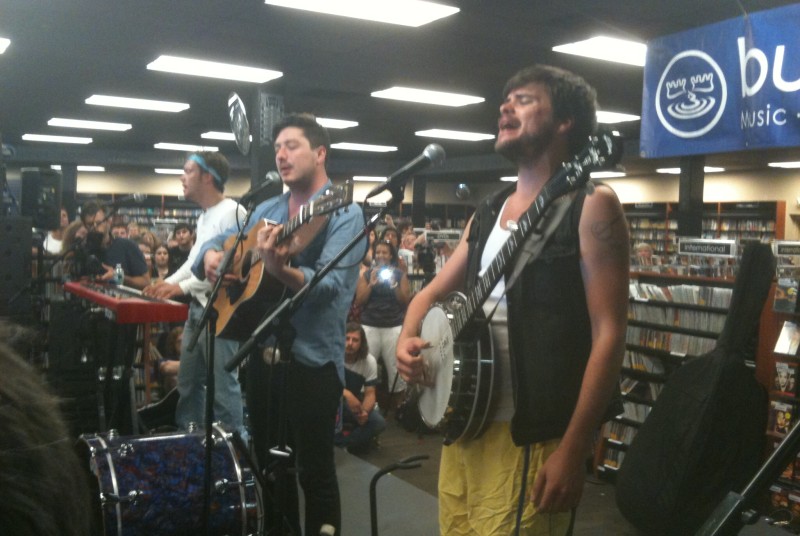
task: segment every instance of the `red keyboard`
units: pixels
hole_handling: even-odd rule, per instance
[[[154,322],[181,322],[186,320],[188,316],[188,305],[178,302],[153,298],[145,296],[138,290],[129,287],[87,282],[66,282],[64,286],[65,291],[89,301],[102,307],[111,314],[115,321],[120,324],[136,324]]]

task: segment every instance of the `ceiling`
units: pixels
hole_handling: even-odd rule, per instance
[[[767,0],[567,0],[560,2],[533,0],[437,0],[461,8],[458,14],[415,29],[267,6],[260,0],[69,0],[4,0],[0,6],[0,35],[13,41],[0,60],[0,128],[3,143],[14,149],[6,157],[10,165],[73,163],[140,168],[147,174],[157,165],[182,165],[184,154],[152,149],[155,142],[216,144],[240,168],[247,168],[250,159],[240,156],[233,142],[201,140],[200,132],[229,130],[226,102],[230,91],[238,92],[252,110],[258,88],[250,84],[148,71],[145,66],[164,53],[280,70],[285,76],[261,86],[262,91],[283,97],[285,111],[310,111],[319,116],[358,121],[357,128],[330,131],[334,140],[398,146],[398,152],[385,154],[332,150],[331,165],[350,173],[387,173],[418,155],[431,142],[442,144],[448,156],[442,176],[477,177],[496,174],[506,164],[493,153],[493,143],[438,140],[414,136],[416,130],[435,128],[494,133],[502,84],[519,68],[537,62],[557,65],[578,72],[597,88],[601,109],[640,115],[643,69],[551,52],[553,46],[602,34],[642,41],[760,10],[793,3]],[[398,85],[484,96],[484,103],[454,108],[399,102],[370,97],[370,92]],[[95,93],[188,102],[192,108],[177,114],[117,109],[86,105],[85,98]],[[637,159],[639,122],[616,125],[627,140],[624,164],[629,174],[649,174],[657,166],[678,163]],[[134,127],[126,132],[82,131],[46,126],[51,117],[128,122]],[[89,146],[69,146],[21,141],[23,133],[89,135],[95,140]],[[709,156],[707,163],[744,169],[763,165],[764,152]]]

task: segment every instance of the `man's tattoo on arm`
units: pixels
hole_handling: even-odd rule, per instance
[[[629,245],[627,238],[627,223],[623,215],[619,215],[608,221],[599,221],[591,224],[591,232],[593,237],[599,241],[607,244],[613,250],[617,253],[623,254],[627,257]],[[618,226],[623,226],[620,230]]]

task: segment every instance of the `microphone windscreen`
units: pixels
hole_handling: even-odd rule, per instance
[[[443,148],[439,144],[430,144],[424,149],[423,153],[428,160],[430,160],[433,165],[439,165],[444,162],[446,156]]]

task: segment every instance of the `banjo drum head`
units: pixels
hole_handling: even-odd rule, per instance
[[[449,322],[444,309],[438,306],[434,306],[428,312],[422,322],[420,337],[430,343],[430,347],[422,350],[421,354],[425,363],[427,380],[422,388],[418,404],[421,417],[427,426],[432,427],[439,425],[445,415],[449,402],[452,387],[454,358],[453,345],[454,341]]]

